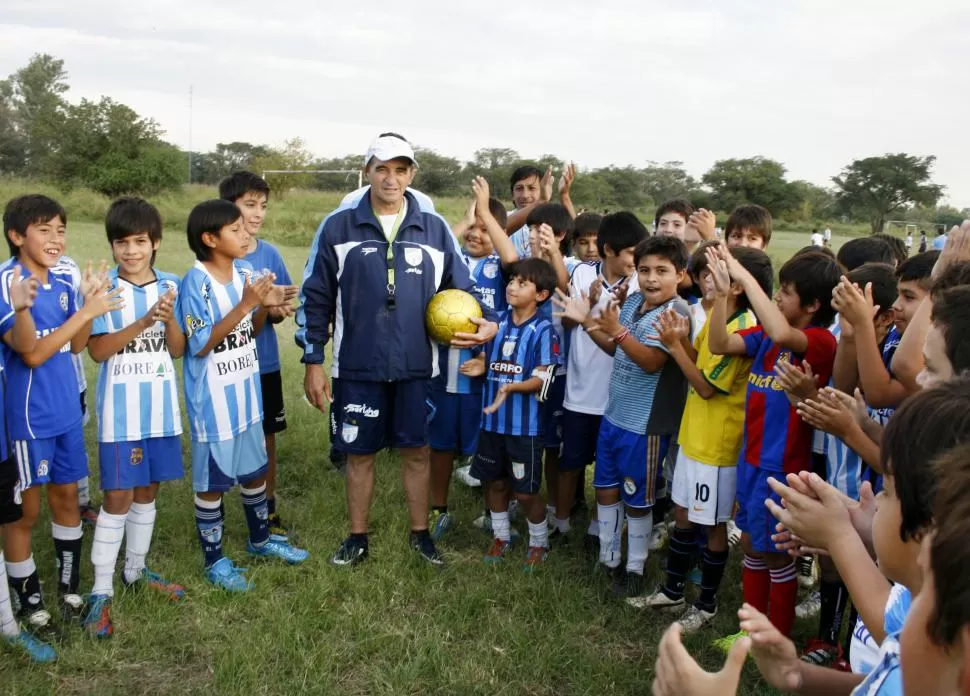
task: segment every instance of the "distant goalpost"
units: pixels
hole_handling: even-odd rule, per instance
[[[355,170],[263,170],[260,177],[265,180],[268,174],[298,175],[307,174],[346,174],[348,179],[352,175],[356,174],[357,180],[357,188],[361,188],[363,184],[363,173],[361,169]]]
[[[901,220],[891,220],[886,223],[888,233],[892,233],[893,228],[902,228],[905,237],[911,234],[917,235],[921,229],[936,230],[938,229],[946,231],[946,225],[937,223],[912,223]]]

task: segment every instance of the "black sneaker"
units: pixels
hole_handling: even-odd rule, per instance
[[[59,600],[61,617],[65,624],[72,625],[80,625],[85,617],[87,608],[85,599],[78,594],[70,593],[60,593]]]
[[[279,514],[275,513],[268,516],[268,526],[270,535],[278,540],[288,541],[290,535],[290,531],[288,528],[282,521]]]
[[[436,566],[444,566],[444,559],[436,548],[428,532],[424,531],[422,532],[412,532],[410,536],[410,547],[424,560]]]
[[[584,536],[584,550],[589,555],[598,557],[600,549],[600,543],[599,536],[586,533]]]
[[[369,553],[367,539],[354,536],[350,536],[343,541],[341,545],[331,558],[331,564],[337,566],[353,566],[359,564],[368,559]]]
[[[568,533],[563,533],[557,528],[548,533],[548,541],[550,548],[554,545],[558,546],[561,545],[568,544],[570,537]]]

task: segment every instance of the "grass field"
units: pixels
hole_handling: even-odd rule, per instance
[[[518,561],[488,568],[480,561],[489,539],[470,523],[481,512],[478,493],[455,483],[451,503],[459,525],[440,545],[449,565],[439,571],[417,561],[407,547],[408,522],[395,456],[379,457],[369,562],[354,570],[332,568],[326,561],[347,531],[342,479],[327,462],[328,436],[324,418],[304,402],[298,350],[292,340],[293,324],[279,326],[289,429],[279,437],[279,509],[312,556],[306,564],[295,569],[271,563],[248,563],[244,549],[246,529],[237,493],[227,496],[227,554],[239,565],[249,566],[257,589],[246,596],[227,596],[204,581],[194,523],[191,485],[187,480],[162,487],[150,566],[188,587],[189,602],[173,606],[156,597],[119,591],[114,606],[115,637],[99,643],[78,632],[60,648],[60,659],[54,666],[36,667],[0,651],[0,681],[6,694],[298,694],[642,694],[650,691],[657,644],[669,617],[635,612],[609,596],[608,584],[582,550],[581,540],[552,552],[548,564],[533,576],[524,574]],[[688,647],[709,669],[719,666],[722,657],[710,641],[738,630],[734,610],[740,603],[740,558],[735,556],[723,583],[721,612],[712,626],[687,641]],[[80,262],[111,257],[102,226],[89,221],[69,224],[67,253]],[[168,228],[156,266],[181,275],[193,261],[182,233]],[[43,521],[35,537],[35,553],[50,600],[56,584],[48,524]],[[807,235],[778,232],[770,248],[779,261],[807,242]],[[280,246],[292,275],[299,277],[306,258],[306,246]],[[749,663],[741,693],[770,694]],[[91,587],[90,531],[86,534],[82,586]],[[662,554],[650,556],[648,575],[659,580]],[[96,382],[95,365],[88,360],[89,405]],[[89,452],[94,452],[94,422],[87,429]],[[813,628],[806,623],[797,629],[804,639]]]

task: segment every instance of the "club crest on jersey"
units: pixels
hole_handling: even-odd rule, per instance
[[[514,354],[516,346],[516,340],[508,340],[503,343],[502,348],[502,353],[503,357],[508,358]]]
[[[59,303],[62,311],[67,312],[68,310],[68,296],[66,292],[62,292],[59,296]]]
[[[625,477],[623,483],[623,489],[625,493],[629,496],[633,496],[637,491],[637,486],[635,481],[630,477]]]
[[[357,439],[359,432],[359,426],[355,423],[346,422],[342,425],[341,434],[341,438],[343,442],[348,444],[353,442]]]
[[[486,278],[490,279],[494,279],[496,276],[498,271],[497,264],[493,262],[489,262],[484,266],[483,270],[483,274]]]
[[[47,476],[49,472],[49,461],[46,459],[42,459],[39,463],[37,467],[37,476],[38,478]]]
[[[139,447],[136,447],[131,449],[130,456],[130,464],[133,466],[137,466],[141,464],[143,460],[143,449]]]
[[[512,469],[513,475],[516,480],[520,480],[524,479],[525,475],[525,463],[512,462]]]
[[[404,257],[406,262],[411,266],[418,266],[422,263],[423,254],[421,249],[416,247],[407,247],[404,251]]]

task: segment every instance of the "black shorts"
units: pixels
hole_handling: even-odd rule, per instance
[[[483,481],[493,481],[510,479],[513,491],[522,494],[534,494],[539,491],[541,484],[543,444],[541,437],[505,435],[482,430],[479,435],[478,446],[471,468],[471,475]]]
[[[263,428],[264,434],[272,434],[284,431],[287,427],[283,398],[281,371],[276,371],[260,375],[263,404]]]
[[[15,502],[17,486],[19,482],[19,475],[16,460],[13,456],[0,463],[0,526],[19,520],[22,516],[22,509],[20,504]]]

